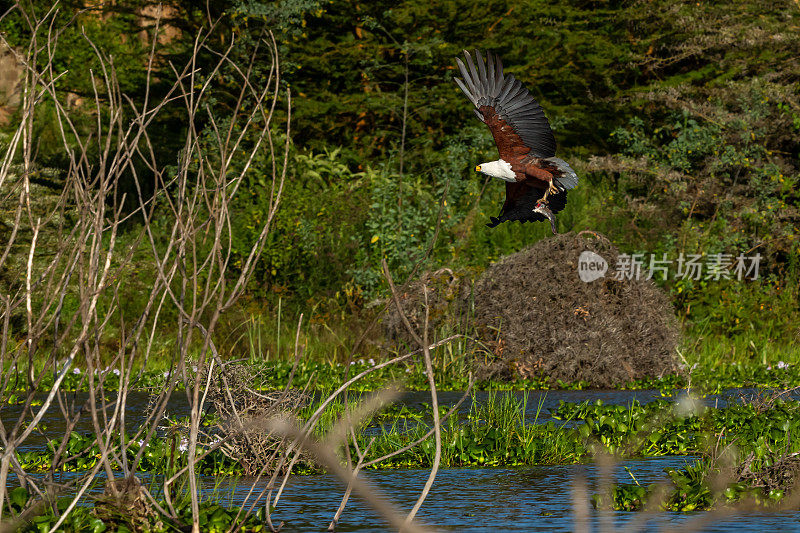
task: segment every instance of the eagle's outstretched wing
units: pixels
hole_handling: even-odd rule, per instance
[[[459,59],[455,58],[464,80],[456,78],[456,82],[475,107],[475,113],[491,130],[501,158],[508,161],[526,154],[541,158],[549,158],[555,155],[556,143],[548,121],[541,107],[520,81],[515,79],[513,75],[504,75],[501,60],[495,55],[488,51],[486,65],[480,52],[475,50],[477,68],[468,52],[464,51],[467,66]]]

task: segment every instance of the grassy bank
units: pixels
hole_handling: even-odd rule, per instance
[[[688,388],[708,392],[718,392],[725,389],[747,387],[790,388],[800,386],[800,348],[794,344],[782,346],[771,342],[755,343],[752,339],[718,337],[714,336],[685,341],[679,353],[689,371],[681,375],[668,375],[633,381],[621,385],[619,389],[655,389],[667,391]],[[330,345],[316,345],[317,353],[313,345],[296,365],[287,358],[264,357],[260,354],[238,363],[248,368],[251,386],[259,390],[277,390],[287,386],[291,375],[293,386],[321,391],[329,391],[339,387],[347,380],[362,373],[367,373],[349,387],[355,391],[378,390],[392,382],[399,382],[409,390],[429,390],[429,384],[424,372],[424,364],[418,356],[398,365],[379,366],[385,359],[375,352],[372,357],[360,357],[347,364],[346,360],[324,357]],[[439,390],[454,391],[465,390],[470,383],[469,370],[476,353],[468,351],[458,353],[457,348],[432,350],[435,381]],[[173,382],[178,390],[183,389],[183,381],[166,358],[153,358],[147,366],[136,371],[130,385],[133,390],[158,390]],[[544,377],[537,379],[477,379],[473,386],[478,390],[497,390],[586,389],[586,383],[554,381]],[[16,374],[16,379],[9,380],[7,403],[14,403],[24,399],[26,369],[6,367],[3,372]],[[61,388],[66,391],[88,391],[89,378],[77,363],[64,378]],[[113,391],[119,388],[119,370],[107,367],[94,372],[96,382],[102,377],[104,389]],[[56,375],[52,372],[43,376],[39,387],[42,392],[50,390]],[[42,366],[36,366],[36,373],[41,372]]]

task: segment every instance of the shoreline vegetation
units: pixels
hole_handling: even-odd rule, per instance
[[[291,476],[329,474],[342,482],[327,530],[346,522],[348,500],[358,497],[393,531],[428,531],[418,516],[441,470],[594,463],[606,480],[591,488],[578,477],[569,489],[577,531],[611,511],[701,511],[697,521],[749,510],[798,511],[800,471],[800,307],[800,64],[797,1],[724,3],[658,1],[533,3],[525,11],[494,3],[295,0],[197,3],[182,0],[101,2],[24,0],[2,15],[0,102],[0,531],[279,531],[273,518]],[[545,224],[504,224],[490,231],[484,224],[502,202],[503,189],[469,171],[495,149],[488,134],[472,117],[453,81],[453,59],[466,44],[496,52],[546,109],[563,157],[582,175],[551,237]],[[581,249],[607,255],[609,271],[620,271],[621,258],[669,258],[671,275],[586,282],[577,276]],[[633,459],[665,456],[688,458],[659,484],[611,483],[608,471]],[[595,401],[528,404],[531,391],[654,390],[654,400],[617,405]],[[389,498],[360,471],[413,468],[425,472],[408,505]],[[224,506],[215,484],[228,476],[251,488],[240,505]],[[717,263],[697,276],[678,275],[690,256]],[[733,259],[758,256],[759,271],[735,276]],[[704,396],[742,388],[741,397],[706,406]],[[423,404],[398,403],[403,391],[420,391]],[[169,415],[175,397],[186,407],[179,417]]]
[[[467,411],[457,411],[448,416],[442,436],[449,444],[441,465],[448,468],[479,467],[511,467],[578,463],[592,460],[595,455],[605,453],[620,459],[667,456],[705,456],[709,438],[723,448],[734,442],[748,441],[737,445],[737,453],[757,453],[759,459],[787,447],[786,432],[799,422],[794,421],[800,402],[782,394],[730,398],[726,407],[708,407],[698,398],[684,395],[670,399],[656,399],[643,405],[634,399],[626,405],[607,404],[600,400],[575,403],[561,401],[551,413],[542,413],[541,404],[531,421],[526,411],[528,398],[499,393],[489,395],[485,402],[472,403]],[[386,408],[372,420],[364,421],[353,448],[366,445],[369,440],[376,439],[364,467],[372,469],[429,468],[433,460],[432,446],[423,446],[409,450],[386,461],[375,460],[416,440],[431,429],[430,406],[410,407],[403,404]],[[138,469],[143,473],[162,473],[185,464],[188,438],[180,431],[188,426],[188,419],[165,419],[163,429],[168,438],[148,442],[136,441],[128,451],[130,461],[143,446],[145,460]],[[57,465],[57,471],[79,472],[93,469],[102,454],[91,436],[72,432],[65,443],[71,457]],[[198,465],[203,476],[247,475],[247,466],[240,461],[231,447],[222,447],[209,454],[198,451],[205,458]],[[19,453],[20,464],[32,472],[44,473],[52,468],[61,440],[54,439],[47,442],[46,450]],[[297,473],[303,475],[323,473],[325,468],[308,456],[298,465]],[[337,419],[346,411],[343,404],[334,402],[326,416]],[[202,425],[207,428],[215,428],[218,415],[210,414]],[[222,436],[209,433],[204,448],[211,448]],[[312,413],[319,404],[310,403],[306,408],[307,413]],[[442,406],[442,416],[446,416],[452,406]]]
[[[606,388],[591,387],[587,382],[554,382],[548,379],[484,380],[474,382],[471,390],[482,391],[581,390],[660,390],[668,394],[689,388],[697,393],[711,394],[737,388],[794,389],[800,382],[800,366],[779,361],[774,366],[731,364],[721,369],[714,365],[694,367],[690,375],[676,374],[631,381],[616,387]],[[320,392],[331,391],[345,383],[345,365],[341,363],[301,362],[296,367],[290,362],[244,363],[252,375],[249,386],[258,391],[278,391],[290,384],[289,378],[294,370],[293,380],[298,383],[305,383],[304,390]],[[368,372],[364,377],[348,387],[350,391],[361,392],[377,391],[393,383],[401,383],[404,389],[410,391],[431,390],[422,370],[411,366],[373,370],[378,362],[356,361],[349,368],[352,373]],[[184,384],[179,377],[167,371],[145,371],[138,373],[128,386],[129,391],[148,392],[162,389],[171,385],[175,391],[184,391]],[[435,370],[434,375],[438,391],[464,391],[470,384],[470,376],[456,376]],[[67,392],[88,391],[91,385],[80,369],[76,367],[60,382],[59,389]],[[103,389],[111,393],[119,390],[119,374],[110,368],[94,372],[95,377],[104,376]],[[8,384],[6,404],[18,403],[26,389],[13,381]],[[41,380],[38,390],[42,393],[52,390],[54,375]]]
[[[485,402],[472,404],[468,411],[447,415],[449,406],[441,406],[445,420],[441,438],[447,443],[440,465],[446,468],[521,467],[606,461],[621,461],[648,457],[671,456],[688,457],[685,469],[667,469],[667,483],[641,486],[631,472],[634,483],[612,485],[610,502],[602,491],[594,496],[594,506],[630,511],[646,508],[685,512],[741,506],[743,502],[752,508],[768,509],[772,506],[791,506],[797,466],[790,437],[800,423],[800,402],[779,393],[730,398],[726,407],[711,407],[685,394],[673,399],[656,399],[646,404],[610,405],[598,400],[579,403],[560,402],[545,422],[540,404],[533,419],[526,419],[528,397],[497,392],[489,395]],[[364,458],[363,469],[430,469],[435,455],[430,440],[383,461],[379,458],[405,448],[431,429],[430,406],[415,408],[392,406],[364,423],[350,447],[354,455],[359,447],[371,450]],[[167,437],[147,442],[137,441],[127,448],[129,462],[141,448],[145,457],[138,469],[150,491],[159,494],[159,480],[186,466],[188,420],[167,420],[162,428]],[[59,457],[56,451],[63,444],[56,439],[48,442],[45,450],[17,453],[18,463],[30,473],[90,471],[103,457],[92,435],[83,436],[73,432],[64,444],[68,454]],[[204,457],[195,464],[200,476],[248,476],[231,447],[220,447],[206,454],[222,437],[208,433],[196,452]],[[295,464],[295,475],[316,475],[327,470],[308,455]],[[212,499],[202,503],[204,515],[222,509],[213,520],[230,520],[236,509],[215,507]],[[11,506],[20,509],[31,495],[16,488],[10,496]],[[331,421],[342,416],[346,408],[342,402],[329,405]],[[83,510],[74,520],[75,525],[91,523],[94,515]],[[244,522],[257,529],[264,514],[257,514]],[[318,405],[309,402],[301,416],[308,416]],[[215,427],[213,414],[203,427]]]

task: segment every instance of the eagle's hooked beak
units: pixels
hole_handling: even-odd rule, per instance
[[[476,173],[481,171],[481,167],[482,166],[478,165],[475,168]]]

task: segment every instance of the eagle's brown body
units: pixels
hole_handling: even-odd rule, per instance
[[[473,103],[477,117],[486,124],[492,134],[501,159],[489,164],[494,165],[501,164],[500,174],[486,173],[506,181],[506,199],[499,218],[492,218],[491,227],[507,220],[531,221],[549,219],[555,229],[553,213],[560,211],[565,206],[567,190],[577,185],[577,177],[567,163],[555,157],[555,140],[543,111],[537,102],[513,75],[504,75],[500,60],[489,52],[485,65],[480,52],[476,51],[477,69],[469,53],[464,52],[468,68],[460,60],[456,60],[465,81],[456,78],[457,84]]]

